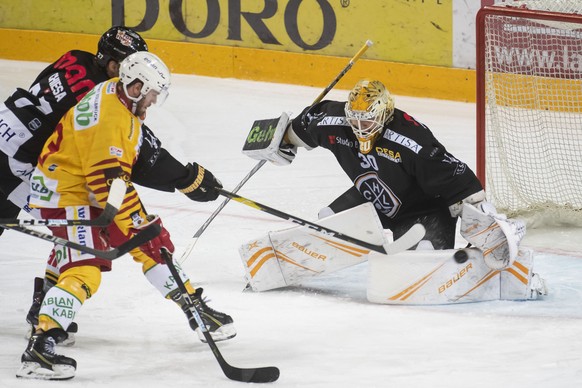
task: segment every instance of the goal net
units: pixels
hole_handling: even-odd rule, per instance
[[[582,226],[582,1],[560,0],[527,0],[523,1],[506,1],[499,5],[481,8],[477,16],[477,174],[485,185],[488,197],[500,210],[513,217],[524,217],[532,223],[562,223]]]

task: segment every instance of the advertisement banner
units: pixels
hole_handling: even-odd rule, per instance
[[[105,1],[83,0],[24,1],[0,0],[0,28],[31,29],[96,34],[100,34],[112,25],[124,25],[134,28],[146,38],[207,44],[348,57],[368,39],[374,41],[374,50],[370,50],[366,58],[398,62],[452,67],[453,0],[121,0]]]

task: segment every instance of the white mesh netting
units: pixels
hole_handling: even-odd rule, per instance
[[[486,142],[486,184],[488,196],[500,209],[512,216],[526,216],[535,222],[582,225],[582,14],[579,21],[539,20],[533,18],[486,15],[484,30],[485,38]],[[551,1],[531,0],[502,3],[510,6],[527,5],[528,9],[582,13],[582,1],[555,0]]]

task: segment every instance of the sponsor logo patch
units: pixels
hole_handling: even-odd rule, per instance
[[[384,138],[390,141],[401,145],[409,149],[418,154],[422,148],[420,145],[413,140],[403,135],[397,133],[389,129],[385,131]]]
[[[402,163],[401,155],[398,151],[394,151],[387,148],[380,147],[376,147],[376,151],[378,155],[396,163]]]
[[[454,175],[459,175],[463,174],[466,170],[466,164],[457,159],[450,154],[445,152],[443,162],[448,164],[455,165],[456,165],[456,168],[453,174]]]
[[[138,227],[146,222],[145,221],[141,216],[140,216],[138,211],[131,213],[130,217],[134,226],[134,227]]]
[[[349,125],[345,117],[339,116],[326,116],[317,123],[318,126],[349,126]]]
[[[351,148],[355,146],[355,143],[351,140],[338,136],[330,136],[330,144],[338,144],[344,146],[350,147]],[[332,139],[333,137],[333,141],[332,143]]]
[[[115,156],[119,158],[121,158],[123,154],[123,150],[120,148],[114,146],[110,146],[109,149],[109,151],[110,155]]]

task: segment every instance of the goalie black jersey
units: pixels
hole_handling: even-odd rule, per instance
[[[359,143],[345,117],[345,102],[324,101],[311,108],[307,108],[292,121],[292,130],[309,147],[324,147],[332,152],[342,168],[365,200],[373,203],[378,212],[388,218],[382,221],[389,227],[399,220],[410,217],[415,217],[440,208],[445,208],[483,189],[480,183],[470,168],[447,151],[427,127],[403,111],[395,109],[393,119],[386,125],[382,136],[377,139],[371,151],[367,154],[362,154],[359,150]]]
[[[19,161],[36,165],[38,157],[44,144],[53,131],[59,121],[69,109],[75,105],[80,99],[96,85],[108,79],[107,72],[96,63],[94,54],[78,50],[73,50],[66,53],[55,62],[44,69],[32,84],[28,90],[18,88],[0,107],[0,149],[9,156]]]

